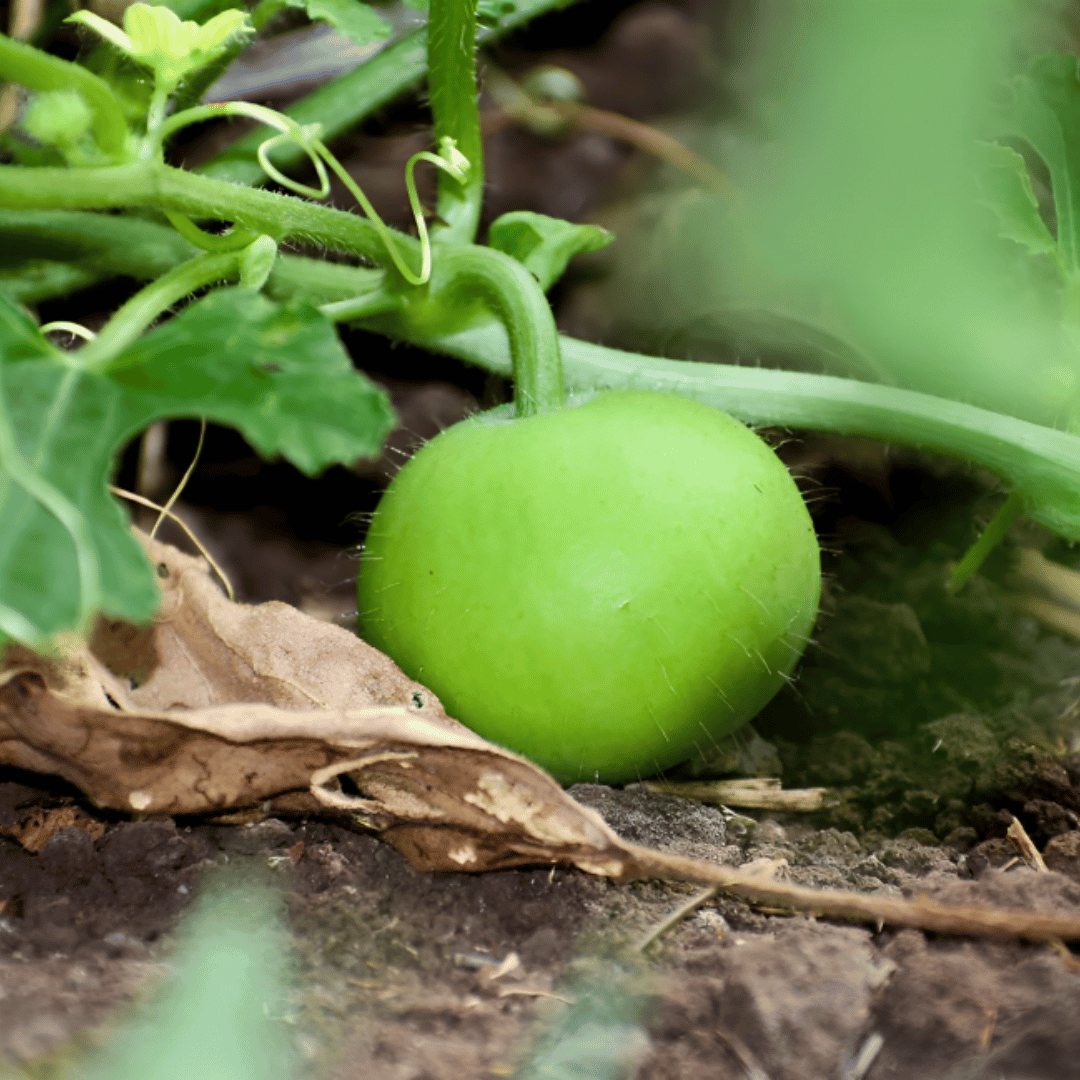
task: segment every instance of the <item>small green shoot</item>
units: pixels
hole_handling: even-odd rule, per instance
[[[221,12],[202,25],[192,21],[182,21],[168,7],[137,2],[124,9],[123,31],[107,20],[87,10],[81,10],[68,17],[66,21],[78,23],[94,31],[132,60],[151,67],[157,88],[167,94],[172,93],[187,75],[215,59],[224,51],[232,38],[243,31],[248,21],[244,12],[231,8]]]

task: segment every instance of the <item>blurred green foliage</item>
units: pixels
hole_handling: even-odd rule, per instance
[[[868,4],[860,0],[817,0],[800,4],[763,3],[755,34],[757,58],[745,63],[737,79],[752,119],[726,124],[711,136],[713,155],[733,182],[734,194],[681,195],[660,214],[635,268],[627,274],[622,311],[639,311],[646,295],[668,341],[691,326],[736,343],[737,351],[816,353],[831,371],[933,393],[1052,426],[1071,427],[1080,383],[1078,275],[1071,218],[1062,220],[1060,243],[1053,230],[1080,190],[1080,85],[1072,55],[1029,60],[1032,43],[1054,40],[1053,10],[1045,4],[964,0]]]
[[[200,884],[200,895],[178,929],[160,981],[143,1000],[90,1035],[83,1033],[42,1060],[0,1066],[2,1080],[190,1080],[291,1080],[301,1073],[286,1001],[293,980],[289,935],[282,922],[282,893],[267,881],[266,871],[250,867],[215,871]]]
[[[222,879],[210,885],[180,930],[170,976],[159,992],[139,1009],[130,1028],[120,1033],[96,1061],[77,1073],[81,1080],[186,1080],[195,1073],[203,1080],[286,1080],[296,1074],[297,1061],[287,1029],[280,1018],[287,978],[288,940],[279,922],[279,897],[266,887]]]

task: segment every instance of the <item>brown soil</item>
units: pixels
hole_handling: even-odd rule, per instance
[[[290,1013],[293,1040],[315,1075],[338,1078],[508,1077],[532,1053],[554,1060],[577,1040],[592,1040],[601,1059],[627,1055],[625,1076],[795,1080],[829,1077],[1052,1080],[1074,1076],[1080,1049],[1080,963],[1048,947],[930,938],[915,931],[878,931],[750,910],[743,902],[712,898],[641,954],[633,945],[688,897],[683,887],[649,883],[618,885],[577,872],[540,868],[476,875],[419,873],[376,838],[325,823],[268,821],[246,826],[175,825],[172,821],[114,822],[96,839],[77,824],[57,832],[36,855],[7,840],[0,849],[0,1050],[13,1062],[40,1059],[115,1012],[119,1004],[161,979],[171,931],[207,869],[229,860],[272,875],[287,897],[298,972]],[[901,839],[861,842],[852,834],[766,818],[756,823],[635,787],[622,791],[582,784],[572,794],[600,811],[624,838],[735,865],[762,858],[786,860],[790,880],[896,894],[915,888],[942,899],[1069,913],[1080,911],[1080,875],[979,867],[957,850]],[[28,807],[67,802],[11,780],[0,786],[3,828],[26,819]],[[511,952],[521,963],[497,974]],[[610,1071],[524,1075],[614,1075]]]

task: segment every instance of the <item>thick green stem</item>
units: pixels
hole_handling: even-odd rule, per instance
[[[386,249],[375,227],[365,218],[290,197],[225,183],[151,162],[109,168],[77,170],[0,166],[0,207],[13,210],[100,209],[116,207],[148,206],[163,210],[172,210],[200,218],[215,218],[234,222],[260,234],[266,233],[278,241],[296,237],[330,249],[360,255],[380,264],[387,259]],[[419,263],[420,251],[417,240],[391,230],[397,249]]]
[[[398,298],[379,289],[357,296],[321,305],[320,310],[325,317],[336,322],[350,322],[385,314],[396,310],[399,306]]]
[[[123,350],[136,341],[147,328],[166,310],[193,292],[209,284],[240,276],[241,252],[205,253],[174,269],[149,284],[123,305],[113,316],[94,341],[80,350],[77,355],[80,367],[90,370],[104,366]]]
[[[427,28],[422,28],[405,36],[353,70],[329,82],[283,111],[301,125],[321,123],[321,139],[326,143],[352,128],[365,117],[417,84],[427,69]],[[250,185],[264,184],[267,179],[256,158],[257,148],[265,139],[261,132],[256,132],[242,138],[199,170],[205,175]],[[512,11],[499,18],[498,26],[478,29],[477,40],[482,44],[495,39],[547,10],[565,5],[565,0],[518,0]],[[305,156],[299,148],[287,143],[278,147],[270,157],[280,170],[289,171],[303,164]]]
[[[469,244],[446,244],[439,246],[432,279],[432,294],[447,304],[461,298],[482,298],[502,322],[512,360],[516,416],[523,417],[563,405],[566,399],[559,340],[550,306],[534,277],[521,263],[498,251]]]
[[[446,226],[433,229],[433,235],[441,239],[468,243],[474,241],[479,225],[484,186],[483,154],[476,82],[476,0],[430,0],[428,31],[428,87],[436,142],[450,137],[470,164],[468,178],[463,182],[441,171],[438,178],[438,214]]]
[[[104,275],[62,262],[44,262],[35,260],[0,272],[0,291],[13,301],[26,305],[34,305],[58,296],[66,296],[96,284]]]
[[[197,254],[197,250],[167,226],[140,218],[71,210],[35,211],[0,209],[0,244],[7,260],[17,257],[80,263],[85,259],[107,271],[139,277],[155,277]]]
[[[126,157],[129,131],[121,105],[108,84],[82,66],[65,61],[0,34],[0,77],[38,91],[78,90],[93,113],[92,129],[96,143],[106,154],[118,161]]]
[[[272,298],[283,301],[296,296],[306,297],[317,303],[329,303],[337,301],[360,301],[366,296],[381,294],[386,277],[386,271],[337,264],[286,254],[279,254],[264,291]]]

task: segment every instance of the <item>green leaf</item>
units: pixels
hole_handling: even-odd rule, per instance
[[[1054,254],[1057,244],[1039,213],[1038,201],[1033,191],[1026,163],[1021,155],[1009,147],[989,142],[978,142],[977,147],[983,165],[982,184],[986,204],[997,217],[1000,236],[1020,244],[1034,254]]]
[[[1050,172],[1057,220],[1058,249],[1068,271],[1074,273],[1080,270],[1080,82],[1077,77],[1077,56],[1070,54],[1052,54],[1036,59],[1025,75],[1012,80],[1013,99],[1001,114],[999,135],[1010,135],[1023,139],[1039,154]]]
[[[64,21],[81,24],[94,31],[123,52],[131,56],[133,48],[132,40],[126,33],[107,20],[92,12],[84,10],[80,10],[67,17]]]
[[[488,241],[490,246],[509,255],[527,267],[538,280],[545,291],[561,276],[571,258],[578,254],[598,251],[607,246],[615,238],[611,232],[593,225],[578,225],[530,211],[514,211],[503,215],[490,225]]]
[[[310,19],[325,21],[340,33],[348,37],[359,46],[365,46],[388,37],[391,32],[391,25],[368,5],[357,0],[286,0],[289,6],[306,10]]]
[[[193,416],[233,425],[264,455],[282,454],[310,475],[335,462],[348,462],[377,453],[394,417],[385,394],[353,369],[330,323],[307,301],[278,305],[246,289],[227,289],[210,294],[121,354],[106,371],[82,371],[46,342],[20,309],[0,295],[0,641],[11,636],[39,645],[63,630],[82,629],[96,610],[137,622],[150,618],[159,600],[153,572],[127,527],[127,515],[107,491],[118,451],[129,439],[160,417]]]
[[[132,346],[111,363],[108,373],[117,384],[137,394],[156,415],[200,416],[237,427],[258,451],[267,457],[281,453],[305,473],[315,474],[331,464],[376,455],[395,419],[385,394],[355,371],[331,324],[310,302],[300,300],[282,306],[242,288],[217,290]]]
[[[3,405],[13,436],[0,461],[0,612],[6,616],[0,626],[0,638],[15,637],[36,646],[62,631],[83,628],[95,609],[142,622],[154,612],[158,601],[157,589],[138,544],[127,528],[126,516],[105,489],[119,444],[133,432],[122,392],[106,379],[80,375],[50,357],[3,364]],[[65,521],[47,503],[50,494],[74,513]]]

